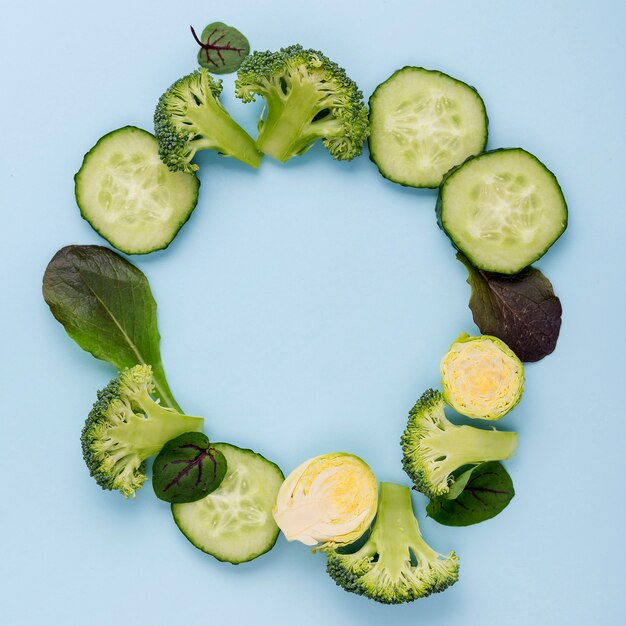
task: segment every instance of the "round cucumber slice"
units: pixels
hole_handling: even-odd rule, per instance
[[[441,187],[437,204],[437,212],[440,225],[455,245],[477,269],[514,275],[541,257],[566,229],[568,216],[567,205],[556,177],[533,155],[520,148],[494,150],[469,159],[462,165],[448,174]]]
[[[75,195],[82,217],[103,237],[117,249],[128,254],[143,254],[166,248],[189,217],[197,203],[199,182],[195,175],[179,172],[170,172],[160,159],[157,139],[146,131],[132,126],[127,126],[111,132],[101,138],[85,156],[81,167],[75,177]]]
[[[227,462],[227,472],[218,489],[202,499],[191,503],[172,504],[172,512],[176,524],[193,545],[219,560],[236,564],[252,560],[269,551],[275,544],[279,531],[272,514],[279,488],[285,478],[279,467],[255,452],[224,443],[217,443],[212,445],[223,453]]]
[[[463,162],[470,156],[482,152],[486,144],[488,122],[484,103],[477,91],[466,84],[441,72],[417,67],[406,67],[397,71],[388,79],[376,88],[370,99],[370,157],[384,177],[406,186],[435,188],[439,186],[444,175],[453,167]]]

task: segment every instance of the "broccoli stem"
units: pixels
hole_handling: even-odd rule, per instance
[[[125,441],[136,447],[140,441],[140,457],[144,459],[159,453],[165,443],[176,437],[188,432],[201,432],[203,427],[203,418],[186,415],[178,412],[173,409],[162,406],[151,397],[146,389],[134,394],[131,400],[147,417],[135,417],[119,434],[120,441]]]
[[[517,447],[517,433],[491,430],[484,430],[469,426],[464,425],[453,427],[434,435],[429,439],[432,450],[441,450],[444,457],[438,464],[434,474],[439,479],[463,466],[488,461],[502,461],[513,455]]]
[[[309,128],[315,116],[320,111],[320,95],[314,85],[306,82],[302,83],[294,79],[291,83],[288,96],[280,97],[276,95],[265,94],[267,105],[267,113],[260,130],[256,143],[257,147],[265,154],[282,162],[286,162],[295,155],[299,154],[310,145],[313,137]]]
[[[188,119],[196,126],[202,139],[198,140],[198,149],[214,149],[224,155],[231,156],[255,168],[259,167],[262,156],[253,140],[229,115],[216,98],[207,98],[200,107],[189,107],[187,114]]]
[[[452,438],[448,440],[451,452],[466,465],[486,461],[503,461],[513,455],[517,447],[518,437],[516,432],[506,432],[491,430],[483,430],[478,428],[462,425],[452,433]],[[454,446],[456,441],[459,447]]]
[[[418,522],[413,512],[410,488],[393,483],[381,482],[378,509],[378,515],[372,533],[372,542],[378,547],[381,563],[388,572],[393,580],[399,580],[405,575],[407,563],[413,559],[417,560],[417,565],[424,570],[436,567],[441,556],[426,543],[421,534]],[[393,540],[389,541],[390,536]]]
[[[406,566],[406,562],[410,559],[409,546],[414,549],[424,543],[423,542],[417,521],[413,513],[410,490],[405,486],[381,481],[377,516],[371,535],[370,542],[378,547],[381,563],[390,574],[391,580],[398,580],[401,576],[402,571]],[[385,541],[385,538],[402,536],[402,541]]]
[[[517,445],[517,433],[486,430],[464,425],[460,426],[452,426],[446,429],[432,434],[429,438],[429,446],[432,465],[430,469],[432,483],[439,483],[455,472],[458,468],[487,461],[499,461],[509,458],[515,452]]]
[[[167,442],[187,432],[201,432],[203,424],[203,419],[176,413],[155,403],[156,409],[149,409],[148,418],[136,417],[119,433],[119,442],[125,442],[135,447],[140,458],[144,460],[159,453]]]

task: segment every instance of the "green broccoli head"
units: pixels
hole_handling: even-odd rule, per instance
[[[424,541],[412,509],[410,490],[405,486],[382,482],[380,491],[377,515],[369,537],[360,549],[350,554],[333,551],[328,552],[327,571],[336,583],[347,591],[361,595],[385,604],[398,604],[412,601],[444,590],[458,580],[458,559],[452,551],[446,557],[435,551]]]
[[[151,366],[147,365],[138,365],[122,372],[97,394],[97,400],[89,414],[82,431],[81,439],[83,456],[91,475],[103,489],[118,490],[126,497],[133,496],[146,480],[144,460],[158,453],[166,442],[186,432],[201,431],[204,419],[182,414],[175,410],[163,407],[153,399],[154,385]]]
[[[360,154],[369,132],[368,114],[361,91],[339,66],[317,50],[303,49],[301,45],[293,45],[275,52],[256,52],[244,60],[238,72],[236,83],[236,95],[245,102],[253,101],[256,95],[260,95],[266,100],[266,109],[260,120],[257,145],[262,152],[284,162],[307,151],[317,140],[322,139],[324,145],[335,159],[350,160]]]
[[[159,143],[159,150],[161,158],[171,171],[192,172],[198,170],[198,166],[190,162],[199,150],[212,149],[226,156],[231,156],[254,167],[259,167],[261,156],[251,137],[234,121],[223,107],[219,99],[222,89],[222,82],[212,78],[206,69],[201,68],[175,82],[160,98],[154,114],[155,134]]]
[[[492,430],[484,430],[465,425],[459,426],[452,423],[446,417],[444,409],[445,404],[442,393],[429,388],[420,398],[410,412],[407,427],[401,439],[403,454],[403,467],[419,491],[432,498],[446,494],[454,480],[454,474],[464,466],[489,461],[500,461],[510,457],[515,452],[517,445],[517,433]]]

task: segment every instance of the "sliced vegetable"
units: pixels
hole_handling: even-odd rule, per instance
[[[567,225],[567,206],[556,177],[533,155],[520,148],[491,151],[471,158],[447,175],[441,186],[437,203],[437,212],[439,223],[454,245],[478,269],[506,274],[515,274],[543,256],[564,231]]]
[[[384,604],[399,604],[412,601],[443,591],[458,581],[459,565],[458,558],[453,551],[446,554],[438,553],[424,540],[412,508],[411,493],[408,487],[383,481],[380,486],[380,493],[377,516],[368,537],[358,549],[328,551],[327,572],[337,585],[349,592],[363,596]]]
[[[196,432],[187,432],[167,442],[160,451],[153,464],[153,476],[152,481],[154,492],[159,499],[172,503],[194,502],[206,496],[216,490],[224,479],[227,469],[227,463],[223,454],[209,443],[208,437],[202,433]]]
[[[147,365],[137,365],[122,372],[103,389],[98,392],[96,401],[87,417],[81,435],[83,457],[91,475],[102,488],[108,490],[118,490],[126,497],[133,496],[146,480],[145,460],[159,453],[169,440],[189,431],[200,431],[203,426],[203,418],[186,415],[162,405],[153,398],[154,384],[151,367]]]
[[[313,458],[300,465],[288,476],[280,489],[273,512],[276,522],[289,541],[297,540],[307,545],[321,544],[322,550],[352,543],[362,536],[370,525],[376,513],[378,494],[376,478],[367,464],[357,456],[345,453],[330,453]]]
[[[417,187],[438,187],[444,175],[453,167],[461,163],[470,156],[482,152],[486,144],[488,119],[483,101],[475,89],[460,81],[441,72],[417,67],[403,67],[375,89],[369,101],[371,133],[369,143],[371,160],[375,163],[383,176],[399,184]]]
[[[481,429],[466,425],[455,425],[446,416],[443,394],[430,388],[419,399],[409,414],[407,426],[401,438],[401,444],[403,453],[402,464],[404,469],[413,482],[417,490],[432,498],[447,495],[453,487],[455,480],[466,467],[488,461],[497,461],[506,459],[513,455],[517,447],[518,438],[517,433]]]
[[[265,107],[258,124],[259,130],[256,145],[263,153],[282,162],[303,154],[320,140],[335,160],[350,160],[360,155],[369,131],[368,116],[361,92],[355,82],[349,78],[344,70],[318,50],[306,49],[299,45],[294,45],[275,51],[255,52],[242,63],[235,85],[235,94],[245,102],[253,102],[258,95],[265,99]]]
[[[164,92],[157,103],[154,115],[155,134],[159,143],[159,153],[162,160],[172,172],[184,172],[193,173],[200,167],[192,161],[199,150],[214,150],[223,155],[233,157],[255,168],[259,167],[262,157],[253,140],[243,128],[232,118],[219,99],[222,89],[222,81],[213,78],[205,68],[199,68],[194,72],[179,79]]]
[[[279,488],[284,478],[280,468],[257,453],[225,443],[217,443],[213,446],[223,454],[227,462],[227,472],[219,488],[204,498],[195,502],[172,505],[173,517],[180,530],[194,546],[220,560],[236,564],[252,560],[269,551],[275,544],[279,530],[272,516],[272,511]]]
[[[452,345],[442,360],[440,366],[444,399],[456,411],[468,417],[492,420],[500,419],[518,403],[523,393],[524,373],[523,366],[519,359],[504,342],[493,336],[484,335],[472,337],[463,332]]]
[[[435,498],[427,505],[427,514],[439,523],[450,526],[466,526],[482,522],[494,517],[507,507],[515,494],[511,478],[501,463],[495,462],[487,462],[479,465],[467,471],[457,479],[447,496]],[[453,494],[453,489],[458,486],[463,487]]]
[[[156,306],[147,278],[139,269],[113,251],[100,246],[82,246],[72,245],[60,249],[47,266],[43,280],[43,295],[53,315],[64,327],[69,336],[83,349],[121,370],[140,364],[151,364],[156,394],[163,405],[182,411],[173,396],[166,379],[160,355],[160,336],[157,325]]]
[[[468,269],[468,282],[471,287],[471,295],[469,303],[473,318],[481,333],[496,336],[505,342],[523,362],[538,361],[554,351],[560,333],[562,308],[550,282],[537,268],[529,267],[512,276],[477,270],[458,252],[457,257]]]
[[[75,195],[82,217],[103,237],[116,248],[127,254],[144,254],[167,247],[190,216],[197,203],[200,182],[194,174],[179,172],[170,172],[160,159],[158,141],[148,132],[132,126],[127,126],[104,135],[85,156],[83,163],[75,178]]]

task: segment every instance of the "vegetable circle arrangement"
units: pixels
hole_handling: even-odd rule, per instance
[[[197,36],[199,68],[175,82],[159,99],[154,116],[155,135],[130,125],[107,134],[87,153],[75,180],[75,195],[81,214],[113,247],[126,254],[145,254],[167,247],[195,209],[200,188],[194,157],[199,150],[212,149],[257,168],[265,156],[284,162],[303,154],[320,139],[334,159],[349,160],[359,156],[368,138],[370,157],[385,178],[405,186],[439,188],[436,210],[438,223],[467,269],[472,292],[469,305],[481,336],[460,335],[440,361],[441,390],[427,389],[412,408],[401,441],[401,462],[413,486],[429,498],[428,515],[444,525],[463,526],[480,522],[501,513],[514,495],[512,480],[500,462],[515,454],[518,433],[458,424],[446,412],[447,405],[468,418],[495,421],[504,417],[523,397],[524,362],[539,360],[554,350],[560,329],[561,305],[545,275],[532,266],[567,228],[567,206],[555,176],[534,156],[520,148],[486,151],[487,117],[484,102],[476,90],[442,72],[404,66],[375,89],[367,107],[359,89],[342,68],[317,51],[294,45],[275,52],[251,52],[247,39],[236,29],[216,21]],[[103,246],[73,245],[58,250],[45,271],[42,293],[54,316],[81,347],[113,365],[120,373],[98,393],[81,433],[83,456],[91,475],[102,488],[133,497],[147,479],[146,460],[153,456],[152,483],[155,496],[170,503],[174,522],[194,546],[221,561],[242,564],[271,550],[280,532],[326,554],[329,577],[346,590],[383,603],[405,603],[444,590],[458,580],[459,561],[454,552],[438,553],[421,535],[408,486],[378,481],[366,463],[350,453],[330,452],[306,461],[285,477],[279,467],[256,452],[227,443],[213,443],[203,432],[203,418],[184,414],[170,390],[161,361],[155,302],[146,276],[124,257]],[[265,102],[256,140],[249,136],[230,116],[219,100],[222,85],[211,75],[237,71],[236,95],[246,103],[260,96]]]

